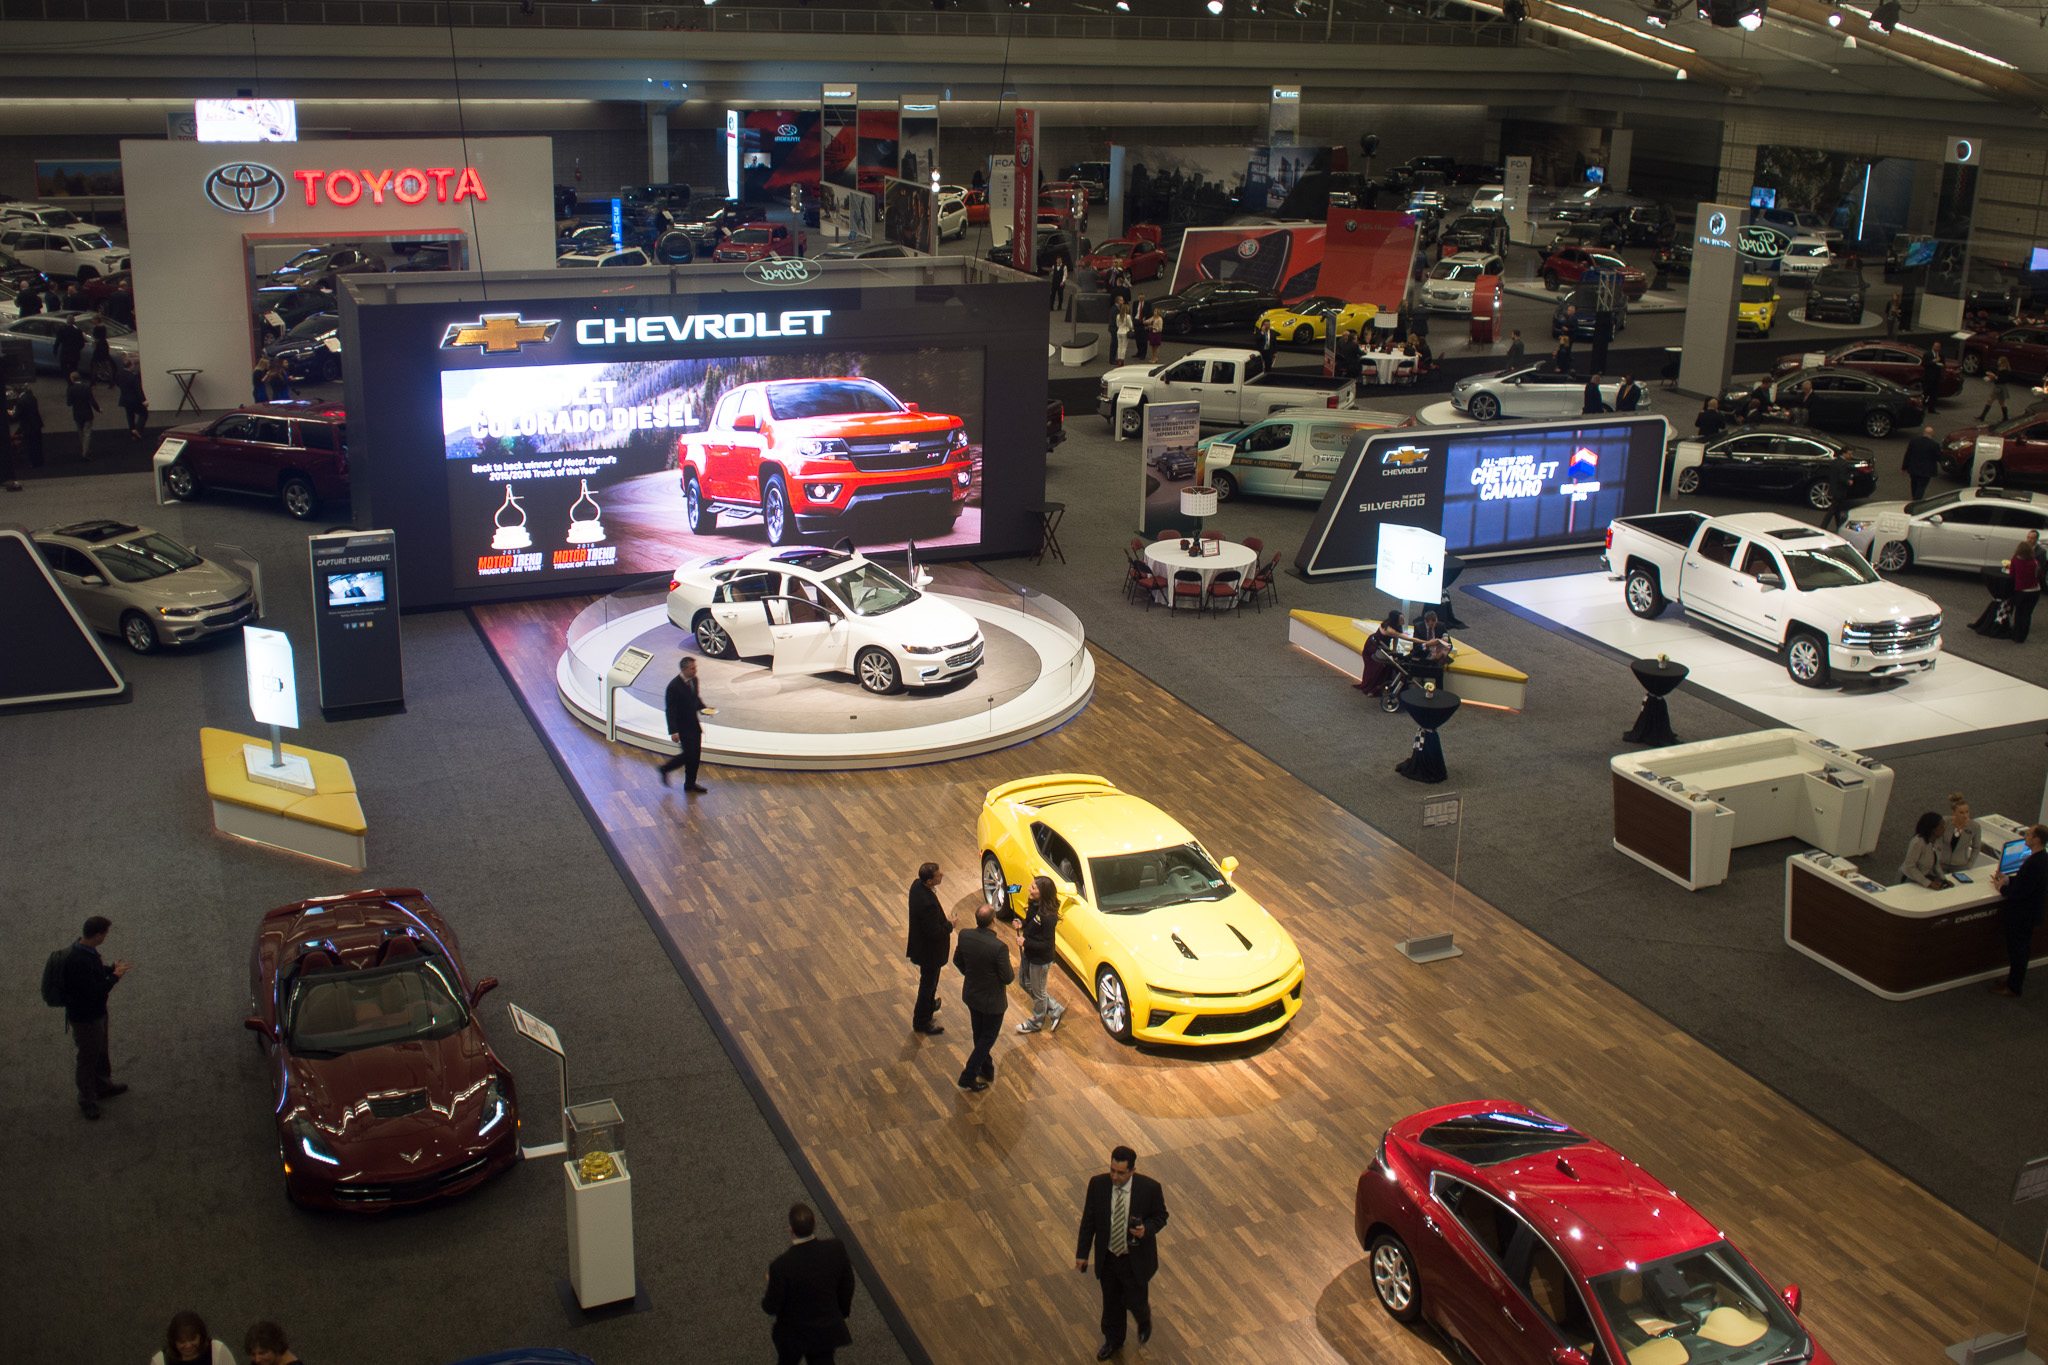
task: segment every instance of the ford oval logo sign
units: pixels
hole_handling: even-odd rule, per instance
[[[1743,257],[1759,261],[1774,261],[1782,258],[1789,241],[1788,235],[1770,224],[1753,223],[1741,227],[1738,237],[1738,250]]]
[[[286,187],[283,178],[277,170],[261,163],[237,162],[219,166],[209,173],[203,184],[204,196],[217,207],[230,213],[255,214],[268,212],[282,200]]]
[[[744,267],[743,273],[746,278],[760,284],[775,286],[799,285],[814,282],[820,274],[810,263],[800,258],[788,257],[773,257],[750,262]]]

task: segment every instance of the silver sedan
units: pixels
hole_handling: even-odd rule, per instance
[[[1914,502],[1862,503],[1854,508],[1841,534],[1881,572],[1894,573],[1916,564],[1975,570],[2000,567],[2029,529],[2048,536],[2048,494],[2040,497],[2020,489],[1972,488],[1948,492]]]
[[[1584,393],[1591,376],[1554,371],[1546,364],[1532,364],[1462,379],[1453,386],[1451,398],[1454,409],[1483,422],[1499,418],[1544,418],[1581,415],[1584,411]],[[1604,406],[1612,411],[1620,385],[1619,375],[1604,377],[1599,392]],[[1647,392],[1637,410],[1649,410]]]

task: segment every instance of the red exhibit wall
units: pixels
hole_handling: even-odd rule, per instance
[[[1349,302],[1374,303],[1384,311],[1397,311],[1404,300],[1410,281],[1416,247],[1416,221],[1409,213],[1331,207],[1324,241],[1322,270],[1316,292],[1335,295]]]
[[[1190,228],[1183,235],[1171,285],[1175,292],[1204,279],[1238,279],[1278,294],[1289,303],[1322,291],[1318,280],[1323,262],[1325,229],[1322,225]]]

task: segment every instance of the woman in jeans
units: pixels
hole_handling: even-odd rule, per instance
[[[2042,595],[2044,566],[2038,531],[2030,530],[2014,549],[2010,561],[2010,568],[2013,584],[2013,613],[2010,637],[2015,643],[2023,643],[2029,634],[2031,617]]]
[[[1059,915],[1058,895],[1050,877],[1041,875],[1034,879],[1021,929],[1021,985],[1033,1003],[1032,1017],[1017,1025],[1020,1033],[1056,1030],[1066,1009],[1050,1000],[1047,980],[1055,957],[1055,944]]]

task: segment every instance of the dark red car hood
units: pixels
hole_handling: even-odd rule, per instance
[[[330,1057],[287,1054],[287,1091],[278,1118],[285,1128],[298,1118],[310,1120],[344,1164],[361,1164],[386,1145],[413,1148],[427,1131],[472,1133],[483,1112],[486,1080],[504,1070],[488,1047],[481,1028],[473,1021],[448,1036],[369,1048]],[[373,1097],[395,1097],[422,1091],[426,1103],[414,1112],[395,1118],[378,1118],[367,1103]]]

